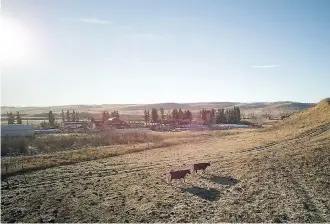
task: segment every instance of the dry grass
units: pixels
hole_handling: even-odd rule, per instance
[[[20,173],[24,173],[30,171],[45,169],[52,167],[77,163],[105,158],[157,148],[166,147],[194,142],[203,141],[215,136],[222,136],[229,135],[240,132],[240,130],[230,130],[232,131],[220,132],[214,132],[208,131],[200,133],[196,132],[186,132],[172,133],[168,132],[164,133],[147,133],[143,132],[131,133],[114,133],[107,135],[106,140],[103,136],[96,138],[86,138],[87,134],[66,134],[43,136],[34,141],[36,145],[42,145],[42,152],[52,152],[50,153],[28,156],[5,157],[1,159],[2,167],[2,173],[6,176],[11,176]],[[93,145],[102,145],[98,147],[86,147]],[[63,145],[71,146],[63,149]],[[81,139],[85,139],[83,142],[80,142]],[[101,146],[104,145],[110,145],[112,146]]]
[[[235,130],[215,132],[187,133],[162,133],[163,137],[179,144],[131,153],[124,153],[118,156],[89,161],[32,172],[27,175],[27,184],[20,175],[8,178],[11,183],[9,188],[2,187],[2,221],[37,222],[330,222],[330,195],[329,191],[330,161],[330,114],[323,114],[328,111],[327,105],[319,105],[319,109],[305,111],[309,116],[301,114],[274,127],[263,130]],[[171,184],[166,183],[166,173],[172,169],[190,168],[193,163],[207,161],[212,162],[206,173],[188,176],[185,183],[175,181]],[[300,124],[311,125],[305,128]]]

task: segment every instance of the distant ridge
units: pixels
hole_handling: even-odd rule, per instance
[[[137,105],[124,108],[127,110],[141,110],[148,109],[164,107],[164,110],[169,109],[192,109],[192,110],[204,108],[228,108],[236,106],[240,107],[242,110],[247,109],[263,109],[270,108],[268,109],[287,110],[303,110],[310,107],[316,105],[312,103],[304,103],[285,101],[281,101],[277,102],[259,102],[251,103],[229,102],[210,102],[188,103],[169,103],[149,104]]]
[[[276,102],[255,102],[251,103],[229,102],[208,102],[186,103],[174,103],[170,102],[166,103],[146,104],[113,104],[91,105],[72,105],[50,106],[51,110],[56,113],[59,113],[63,110],[77,110],[80,112],[93,113],[97,113],[101,111],[108,110],[117,110],[125,114],[141,114],[141,111],[146,110],[144,109],[150,110],[153,108],[164,108],[165,111],[175,109],[188,109],[192,111],[196,111],[205,108],[205,109],[210,108],[218,109],[219,108],[230,108],[236,106],[240,107],[242,111],[254,111],[258,112],[266,110],[274,110],[278,111],[289,110],[304,110],[308,108],[312,107],[316,104],[310,103],[305,103],[286,101],[280,101]],[[23,114],[27,114],[31,115],[48,113],[49,107],[13,107],[1,106],[2,113],[2,117],[6,115],[7,112],[11,112],[15,113],[18,111]]]

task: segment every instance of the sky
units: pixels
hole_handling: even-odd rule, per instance
[[[330,96],[330,0],[157,0],[2,0],[1,11],[0,49],[1,59],[1,106],[45,106],[73,104],[100,104],[186,102],[217,102],[224,101],[247,102],[280,101],[315,102]]]

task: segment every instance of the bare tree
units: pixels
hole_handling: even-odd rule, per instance
[[[272,118],[272,112],[269,110],[268,110],[264,112],[262,116],[266,119],[270,119],[269,120]]]
[[[256,117],[254,112],[251,112],[248,114],[248,118],[254,120],[256,119]]]

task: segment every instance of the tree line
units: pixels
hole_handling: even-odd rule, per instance
[[[241,114],[240,109],[239,107],[235,107],[232,109],[226,109],[226,110],[222,108],[217,111],[216,115],[216,119],[215,119],[217,124],[221,124],[219,123],[226,124],[235,124],[240,123],[241,119]]]
[[[200,116],[206,123],[210,124],[214,124],[214,123],[218,124],[239,123],[241,119],[241,113],[239,107],[235,107],[232,109],[226,109],[226,110],[222,108],[217,110],[213,109],[204,109],[200,110]],[[159,114],[157,108],[152,108],[151,113],[150,110],[145,109],[144,114],[144,119],[146,124],[151,122],[156,123],[160,122],[164,120],[189,120],[191,123],[193,116],[189,109],[187,110],[178,109],[174,109],[169,111],[165,117],[164,108],[160,108]]]
[[[200,110],[200,115],[203,121],[204,120],[207,124],[211,125],[212,124],[235,124],[240,123],[241,117],[241,113],[239,107],[235,107],[232,109],[226,109],[226,110],[222,108],[217,110],[217,111],[214,109],[208,109],[210,110],[204,109]]]
[[[66,113],[66,115],[62,109],[61,114],[61,118],[63,122],[68,121],[79,121],[79,112],[78,112],[74,110],[73,110],[71,114],[70,115],[70,110],[67,110]]]
[[[192,114],[189,110],[185,110],[183,111],[180,107],[179,111],[178,109],[173,109],[172,111],[168,111],[168,112],[165,117],[165,113],[163,108],[161,108],[159,110],[159,114],[158,111],[156,108],[152,108],[151,113],[150,110],[145,109],[144,114],[144,119],[146,123],[146,124],[151,122],[156,123],[166,120],[184,120],[186,119],[191,121],[192,119]]]
[[[40,127],[43,128],[56,128],[60,125],[56,122],[55,114],[50,110],[49,110],[47,118],[48,118],[47,121],[45,120],[40,123]],[[65,114],[63,110],[62,109],[61,115],[62,121],[79,121],[79,112],[78,112],[74,110],[70,114],[70,110],[67,110],[66,115]],[[16,116],[16,118],[12,112],[8,113],[7,111],[8,122],[8,126],[9,125],[15,124],[15,120],[16,120],[16,124],[22,124],[22,118],[20,115],[19,111],[17,111]]]
[[[50,128],[58,128],[59,126],[59,125],[56,120],[55,115],[51,110],[48,113],[48,122],[44,120],[45,121],[41,122],[40,127],[45,129]],[[79,121],[79,112],[78,112],[74,110],[70,114],[70,110],[67,110],[65,114],[63,110],[61,112],[61,119],[63,122],[67,121],[71,122]]]

